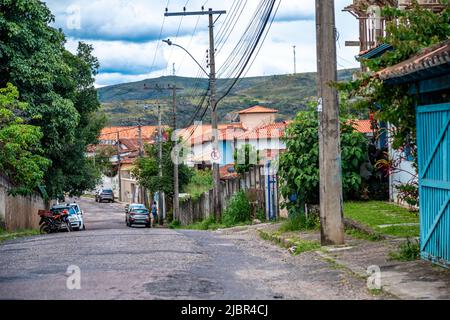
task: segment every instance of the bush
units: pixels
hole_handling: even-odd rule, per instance
[[[236,225],[240,223],[247,222],[251,220],[252,208],[250,203],[245,193],[241,191],[234,196],[231,200],[227,208],[223,213],[222,222],[225,226],[230,227]]]
[[[180,227],[181,227],[181,222],[177,220],[174,221],[173,221],[169,224],[169,228],[172,229],[176,229]]]
[[[190,179],[189,183],[184,188],[184,192],[188,193],[191,197],[191,199],[196,200],[204,193],[207,192],[213,188],[214,184],[212,173],[210,170],[195,170],[193,174]]]
[[[284,198],[289,200],[284,205],[289,208],[293,207],[302,207],[306,204],[319,204],[319,186],[320,182],[319,175],[319,151],[318,128],[318,118],[316,112],[310,111],[301,111],[296,117],[292,123],[288,127],[284,141],[287,147],[287,151],[280,156],[279,174],[281,183],[281,192]],[[361,167],[368,162],[368,142],[364,135],[355,131],[352,125],[347,118],[341,118],[342,175],[343,193],[345,198],[349,198],[359,194],[363,180],[361,176]]]
[[[419,259],[420,255],[420,244],[418,240],[411,240],[408,238],[406,242],[402,243],[399,247],[398,251],[390,253],[390,257],[392,260],[405,261],[413,261]]]
[[[264,211],[265,210],[259,209],[256,214],[256,219],[262,222],[265,222],[266,220],[266,215]]]
[[[310,216],[306,217],[306,214],[299,213],[294,215],[290,215],[289,219],[284,222],[280,227],[279,231],[283,233],[288,232],[300,231],[311,230],[315,230],[319,228],[320,224],[319,217],[315,215]]]

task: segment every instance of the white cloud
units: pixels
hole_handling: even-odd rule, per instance
[[[166,0],[48,0],[48,4],[56,16],[56,25],[65,28],[65,33],[69,35],[68,48],[73,51],[76,47],[76,41],[81,40],[93,44],[95,49],[94,54],[100,59],[101,67],[97,80],[99,86],[124,82],[141,80],[150,77],[172,74],[172,63],[176,64],[177,75],[194,77],[198,75],[198,66],[180,49],[157,42],[164,16]],[[247,75],[252,76],[291,73],[293,69],[293,45],[297,45],[297,72],[310,72],[316,70],[315,5],[315,0],[282,0],[277,17],[262,49]],[[187,16],[182,19],[178,17],[166,17],[162,38],[170,38],[188,49],[198,61],[203,61],[208,47],[207,17],[197,17]],[[338,68],[358,67],[354,57],[359,52],[357,47],[348,48],[344,46],[345,40],[358,40],[358,23],[351,15],[341,11],[351,0],[336,0],[336,21],[339,34],[338,53]],[[248,0],[238,23],[225,44],[218,43],[219,48],[223,47],[217,57],[218,68],[223,63],[240,38],[260,0]],[[68,30],[66,26],[67,8],[73,4],[81,6],[81,30]],[[226,9],[229,15],[233,12],[231,6],[234,1],[209,0],[205,8]],[[187,0],[171,0],[169,11],[181,11]],[[186,10],[199,10],[205,0],[190,0]],[[216,40],[220,40],[220,31],[227,15],[223,15],[218,21],[215,30],[217,36]],[[152,64],[156,48],[158,48],[154,65]],[[178,37],[175,36],[182,21]]]

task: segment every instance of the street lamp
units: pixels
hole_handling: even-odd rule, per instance
[[[193,56],[188,50],[181,46],[172,42],[170,39],[166,39],[168,40],[162,40],[162,41],[170,46],[175,46],[182,49],[183,50],[189,55],[200,68],[208,77],[209,79],[210,75],[201,65]]]

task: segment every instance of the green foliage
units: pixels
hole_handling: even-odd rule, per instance
[[[281,224],[279,231],[282,233],[298,231],[317,230],[320,226],[320,222],[319,217],[315,215],[311,215],[307,217],[306,215],[301,213],[297,213],[292,215],[285,221]]]
[[[411,211],[417,211],[417,207],[419,204],[419,190],[418,183],[416,182],[410,182],[412,183],[408,183],[397,185],[396,188],[398,192],[398,198],[402,201],[406,203],[410,206]]]
[[[6,88],[0,88],[0,171],[17,184],[17,187],[10,191],[12,195],[19,194],[26,195],[31,193],[37,189],[41,184],[43,180],[45,172],[50,164],[48,160],[42,156],[41,140],[43,135],[39,127],[24,124],[24,119],[16,114],[26,112],[28,105],[18,101],[19,93],[17,89],[12,84],[8,83]]]
[[[344,214],[345,216],[366,226],[378,233],[398,237],[412,237],[419,236],[419,218],[417,214],[413,214],[407,209],[391,203],[376,201],[370,201],[366,202],[344,202]],[[391,224],[394,226],[380,228],[380,226]],[[411,225],[403,225],[401,224],[413,224]]]
[[[226,209],[223,213],[222,222],[225,226],[230,227],[242,223],[250,221],[252,213],[252,208],[250,203],[247,197],[245,192],[241,191],[234,196],[229,203]]]
[[[174,184],[173,180],[174,164],[172,160],[172,151],[175,145],[174,142],[169,140],[163,143],[162,172],[162,177],[159,176],[159,144],[149,145],[150,144],[145,145],[145,156],[138,160],[135,169],[133,170],[133,174],[138,180],[140,185],[144,187],[152,193],[162,191],[169,197],[173,197],[174,191]],[[182,191],[189,182],[193,172],[189,169],[185,164],[179,164],[179,187]]]
[[[0,41],[0,88],[11,82],[21,93],[20,100],[27,103],[28,107],[24,114],[27,124],[39,127],[43,135],[41,140],[42,156],[52,162],[45,172],[44,179],[47,192],[51,198],[61,197],[66,193],[79,196],[85,190],[94,188],[100,176],[99,172],[93,168],[90,160],[85,157],[86,146],[95,143],[101,128],[105,122],[105,118],[94,116],[100,106],[94,86],[94,77],[99,66],[97,59],[92,56],[93,47],[80,42],[76,55],[71,54],[64,48],[65,38],[62,32],[50,26],[55,19],[43,1],[31,0],[20,0],[14,1],[0,0],[0,30],[2,30],[2,41]]]
[[[197,200],[203,193],[207,192],[213,188],[214,184],[212,173],[210,170],[194,170],[189,182],[183,189],[184,192],[189,194],[193,200]]]
[[[249,171],[255,165],[259,164],[260,160],[259,150],[258,150],[250,144],[246,144],[235,150],[234,156],[235,166],[237,173],[243,174]]]
[[[420,258],[420,244],[418,240],[412,240],[408,238],[406,242],[403,243],[399,246],[398,251],[391,252],[389,255],[392,260],[405,261],[414,261]]]
[[[377,77],[373,77],[372,73],[404,61],[425,48],[446,40],[450,37],[450,27],[449,23],[450,13],[450,6],[447,5],[441,13],[434,13],[414,2],[412,9],[408,10],[402,10],[387,7],[383,11],[384,16],[388,19],[386,36],[378,41],[392,45],[394,49],[385,53],[379,57],[361,62],[372,71],[364,75],[360,79],[338,85],[341,90],[347,93],[347,97],[352,101],[353,108],[373,111],[377,119],[391,123],[395,128],[393,146],[396,150],[407,144],[414,149],[415,145],[416,130],[415,113],[416,97],[408,95],[409,85],[387,85]],[[447,4],[448,0],[442,1]]]
[[[264,210],[260,209],[258,209],[256,213],[256,219],[262,222],[265,222],[266,220],[266,214]]]
[[[281,181],[281,192],[285,199],[289,199],[293,195],[297,195],[297,200],[285,203],[289,208],[296,207],[301,208],[305,203],[312,204],[319,204],[319,152],[318,129],[318,118],[315,112],[309,111],[307,112],[299,112],[293,122],[288,128],[284,140],[287,146],[287,152],[280,156],[280,160],[279,173]],[[362,180],[360,174],[360,168],[367,160],[367,141],[363,135],[355,131],[352,125],[347,122],[350,120],[342,118],[341,123],[342,172],[344,196],[350,198],[358,195]]]

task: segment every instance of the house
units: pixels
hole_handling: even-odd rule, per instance
[[[439,44],[426,49],[407,60],[398,64],[380,71],[376,75],[388,85],[409,85],[409,94],[419,97],[419,103],[416,109],[418,167],[419,171],[420,219],[421,232],[420,239],[420,248],[422,258],[449,268],[450,264],[450,39]]]
[[[87,155],[92,157],[98,152],[103,149],[109,149],[114,152],[110,158],[110,162],[117,167],[118,174],[114,177],[102,176],[102,182],[95,189],[105,188],[109,188],[113,190],[117,199],[126,202],[141,202],[143,197],[142,192],[138,183],[131,173],[134,167],[134,163],[138,158],[142,147],[146,144],[153,144],[157,141],[158,126],[129,126],[125,127],[109,127],[102,129],[99,138],[99,144],[94,146],[88,146]],[[166,126],[162,129],[166,130]]]
[[[214,161],[219,161],[221,167],[234,163],[234,156],[236,148],[240,148],[244,144],[251,144],[259,150],[272,157],[285,149],[285,145],[280,140],[286,127],[286,123],[275,123],[278,110],[268,108],[261,106],[255,106],[236,113],[239,115],[239,122],[218,125],[219,143],[219,149],[217,153],[214,152],[212,141],[212,127],[208,124],[197,124],[185,129],[179,130],[178,135],[184,141],[187,155],[185,159],[185,163],[191,166],[211,166]]]
[[[351,46],[359,46],[361,54],[363,54],[383,44],[379,42],[379,38],[385,35],[386,31],[386,19],[381,14],[381,9],[384,7],[397,7],[406,11],[411,5],[414,0],[353,0],[353,3],[345,7],[343,11],[349,12],[351,14],[359,21],[359,40],[347,42],[346,45]],[[443,10],[446,6],[439,0],[416,0],[420,5],[436,12]]]

